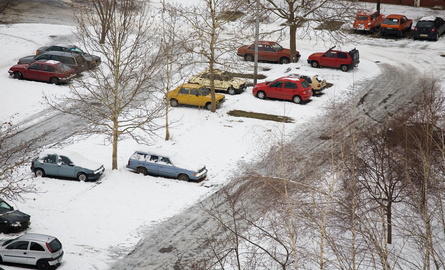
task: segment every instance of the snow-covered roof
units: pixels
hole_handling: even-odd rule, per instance
[[[169,149],[151,148],[142,147],[138,149],[137,148],[137,152],[141,152],[146,154],[160,156],[169,158],[173,165],[180,168],[197,171],[205,166],[194,158],[192,158],[185,153],[179,153],[173,150]]]
[[[426,17],[422,17],[422,18],[418,20],[421,21],[433,21],[437,18],[433,16],[424,16]]]
[[[76,152],[68,150],[56,149],[46,149],[39,154],[39,159],[41,159],[50,154],[62,155],[68,157],[74,164],[74,165],[94,170],[99,168],[103,165],[99,163],[91,160],[85,157],[84,157]]]

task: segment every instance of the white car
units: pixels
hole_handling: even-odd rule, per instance
[[[40,234],[30,233],[11,239],[4,241],[0,241],[0,258],[1,262],[24,264],[36,266],[39,270],[46,270],[55,265],[60,263],[64,254],[61,242],[56,238],[52,236]]]
[[[246,88],[246,80],[238,78],[236,78],[233,74],[223,70],[215,69],[214,72],[214,86],[216,91],[220,91],[225,92],[232,95],[243,92]],[[210,87],[210,74],[209,70],[206,70],[194,76],[189,79],[189,83],[201,84],[205,86]]]

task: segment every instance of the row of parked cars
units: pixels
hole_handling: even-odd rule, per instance
[[[52,45],[38,48],[35,55],[27,56],[19,59],[17,64],[11,67],[8,72],[11,76],[17,79],[26,79],[47,82],[54,84],[58,84],[65,83],[69,81],[86,70],[96,68],[101,62],[101,58],[98,56],[86,53],[76,46],[74,45]]]
[[[380,35],[395,35],[399,37],[403,36],[405,32],[411,31],[414,40],[421,39],[432,40],[437,41],[441,35],[445,32],[445,22],[443,18],[434,16],[429,16],[423,17],[417,21],[416,25],[413,28],[413,19],[408,19],[405,15],[399,14],[391,14],[386,16],[376,11],[370,11],[367,10],[363,11],[359,11],[356,16],[353,25],[353,30],[357,31],[372,32],[379,31]]]

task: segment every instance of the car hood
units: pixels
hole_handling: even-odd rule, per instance
[[[270,82],[268,81],[260,83],[259,83],[254,86],[254,88],[263,87],[268,86],[266,85]]]
[[[225,97],[225,95],[223,94],[217,94],[216,92],[215,97],[215,99],[218,100],[224,99]],[[211,96],[209,93],[208,97],[211,98]]]
[[[19,59],[18,64],[32,63],[35,62],[34,55],[30,55],[30,56],[23,57]]]
[[[324,53],[315,53],[311,54],[308,58],[309,59],[313,57],[317,58],[322,56]]]
[[[29,63],[25,63],[27,64],[19,64],[15,65],[10,68],[11,70],[18,69],[26,69],[29,65]]]
[[[85,53],[84,55],[83,53],[83,57],[84,57],[86,61],[90,62],[93,61],[97,61],[101,59],[99,56],[89,54]]]
[[[238,47],[238,52],[246,50],[250,45],[245,45],[241,46],[239,49]]]
[[[27,221],[31,220],[30,219],[30,215],[29,215],[17,210],[13,210],[15,211],[8,212],[4,214],[0,215],[0,223],[3,222],[14,223],[19,222],[19,223]]]

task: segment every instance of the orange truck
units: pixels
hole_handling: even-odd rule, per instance
[[[384,35],[388,34],[393,35],[397,35],[398,37],[402,37],[404,33],[411,30],[412,25],[413,21],[412,20],[407,18],[406,16],[398,14],[392,14],[387,16],[381,25],[380,30],[380,35],[384,36]]]
[[[357,32],[360,31],[369,32],[373,32],[379,29],[385,18],[385,16],[376,11],[374,12],[366,10],[364,11],[359,11],[356,15],[353,25],[353,30]]]

